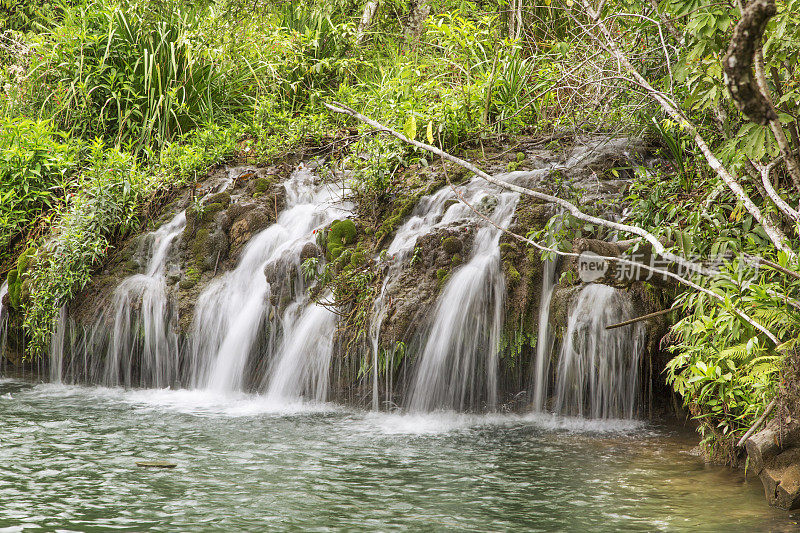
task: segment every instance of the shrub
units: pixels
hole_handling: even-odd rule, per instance
[[[21,236],[32,223],[44,212],[56,206],[66,195],[72,184],[71,180],[76,166],[78,152],[75,145],[66,142],[64,136],[53,128],[49,122],[23,119],[3,119],[0,125],[0,208],[0,262],[5,262],[12,242]]]

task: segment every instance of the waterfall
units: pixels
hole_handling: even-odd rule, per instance
[[[150,234],[152,252],[144,274],[136,274],[125,279],[114,291],[112,306],[114,321],[111,339],[106,356],[104,383],[111,386],[122,382],[125,386],[132,386],[137,382],[160,388],[169,386],[178,380],[179,367],[178,336],[170,327],[170,316],[165,275],[167,256],[172,243],[184,230],[186,223],[186,211],[182,211],[169,222]],[[134,365],[133,353],[138,355],[138,370]]]
[[[8,317],[3,302],[8,292],[8,283],[6,280],[0,287],[0,362],[5,363],[5,349],[7,334],[7,327]]]
[[[498,353],[503,324],[505,292],[505,279],[501,269],[499,243],[502,231],[493,225],[486,224],[477,231],[470,260],[452,274],[437,302],[432,323],[422,352],[417,362],[416,374],[410,390],[409,410],[425,412],[440,409],[462,410],[479,407],[482,401],[490,410],[496,406]],[[511,221],[519,196],[515,193],[504,192],[496,194],[497,204],[489,219],[499,227],[507,227]],[[473,205],[490,195],[483,191],[467,201]],[[448,211],[458,209],[465,216],[469,208],[461,204],[454,204]]]
[[[285,183],[287,205],[275,223],[258,234],[247,244],[237,267],[212,282],[199,297],[195,309],[192,336],[193,383],[195,387],[221,391],[239,391],[245,388],[245,369],[251,355],[255,355],[260,347],[257,341],[260,332],[266,330],[274,338],[278,325],[282,325],[284,337],[275,356],[271,358],[275,342],[272,337],[264,350],[274,368],[285,371],[281,378],[288,384],[284,387],[273,381],[268,384],[269,390],[276,395],[308,391],[304,387],[288,385],[303,382],[304,369],[289,362],[301,354],[294,352],[312,346],[321,349],[326,335],[332,338],[332,328],[326,327],[332,320],[330,312],[307,301],[304,279],[299,271],[301,253],[304,247],[313,241],[313,231],[349,214],[351,206],[341,200],[346,192],[340,185],[318,184],[316,176],[302,166]],[[293,301],[280,318],[274,316],[281,308],[273,308],[270,299],[274,292],[278,297],[288,293]],[[277,268],[284,287],[271,287],[265,276],[265,269]],[[305,335],[309,344],[296,343],[286,336]],[[288,376],[289,371],[297,372],[297,376]],[[276,357],[286,363],[273,361]]]
[[[542,277],[542,286],[538,320],[538,325],[536,347],[536,356],[534,364],[533,410],[537,412],[544,411],[547,398],[550,366],[550,359],[554,345],[554,338],[549,321],[552,296],[556,283],[556,268],[557,258],[544,261]]]
[[[110,309],[99,316],[92,327],[76,331],[63,307],[60,312],[50,343],[50,380],[59,383],[65,378],[76,379],[82,370],[84,380],[97,380],[108,387],[114,385],[165,387],[170,386],[178,380],[178,338],[170,326],[174,314],[168,302],[165,274],[169,250],[186,225],[185,211],[181,213],[144,238],[148,259],[144,273],[126,277],[114,290]],[[98,363],[103,369],[96,373],[90,368],[98,353],[106,353]],[[106,317],[113,318],[113,324],[109,330]],[[69,359],[63,356],[69,351]]]
[[[437,372],[430,383],[422,383],[422,374],[418,371],[411,409],[425,411],[437,408],[460,408],[463,400],[472,405],[479,399],[477,391],[486,385],[491,389],[486,398],[488,404],[494,402],[496,394],[496,351],[502,327],[502,308],[505,295],[505,283],[500,266],[499,247],[500,229],[486,226],[477,232],[471,260],[454,272],[439,298],[434,320],[423,351],[432,354],[438,349],[443,350],[444,358],[436,363],[432,355],[423,358],[424,363]],[[466,183],[456,187],[458,194],[448,185],[420,199],[406,222],[398,228],[386,254],[389,259],[389,270],[384,281],[381,292],[374,305],[370,326],[373,366],[373,409],[378,409],[378,362],[380,350],[380,330],[388,310],[387,293],[400,274],[405,263],[412,254],[419,238],[438,229],[470,222],[486,223],[472,209],[459,200],[459,196],[472,206],[491,211],[490,220],[504,228],[510,223],[518,198],[516,193],[501,192],[481,178],[475,177]],[[459,295],[465,297],[455,305],[469,305],[471,312],[476,314],[473,323],[468,325],[470,317],[448,317],[443,301],[452,303]],[[455,375],[463,372],[464,384],[455,385],[459,378],[445,376],[448,360],[460,349],[471,350],[473,354],[455,358]],[[458,392],[435,393],[432,389],[464,386],[470,393],[457,401]],[[494,353],[480,370],[474,366],[475,360],[482,357],[478,352]],[[539,171],[511,173],[505,179],[544,175]],[[468,330],[469,339],[457,339],[460,328],[483,328]],[[391,402],[391,377],[387,371],[387,404]],[[468,287],[470,292],[466,295],[460,287]],[[427,397],[424,390],[428,390],[432,396]],[[497,205],[493,206],[492,199],[497,199]],[[449,337],[441,340],[441,334]]]
[[[605,285],[591,283],[582,289],[569,316],[567,329],[563,340],[556,372],[555,404],[554,409],[558,414],[584,416],[595,418],[633,418],[636,413],[639,389],[639,366],[645,340],[645,327],[640,323],[606,331],[606,326],[633,318],[633,306],[626,293]]]
[[[285,312],[283,322],[283,338],[272,369],[268,374],[267,399],[276,402],[285,402],[304,397],[317,401],[325,401],[327,397],[329,368],[333,351],[333,340],[336,323],[336,316],[324,306],[294,302]]]
[[[384,280],[381,291],[374,303],[370,325],[370,339],[372,347],[372,377],[373,381],[372,402],[373,410],[379,410],[379,374],[380,334],[382,325],[388,310],[386,298],[387,290],[400,273],[407,258],[413,252],[418,238],[428,233],[441,224],[445,224],[456,220],[456,215],[447,217],[447,223],[443,220],[448,209],[454,206],[455,194],[450,187],[443,187],[433,194],[422,197],[414,208],[409,219],[396,230],[394,238],[387,249],[386,256],[390,258],[389,263],[389,271]],[[387,386],[387,403],[391,403],[391,392]],[[459,212],[457,207],[453,212]],[[391,379],[387,375],[387,382]]]
[[[59,384],[62,383],[63,362],[68,325],[67,324],[67,315],[65,307],[63,305],[59,311],[55,329],[50,341],[50,351],[49,364],[50,382]]]

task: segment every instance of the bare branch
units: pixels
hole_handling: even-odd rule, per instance
[[[666,251],[660,241],[653,235],[643,229],[628,225],[616,223],[582,213],[574,204],[557,197],[513,184],[489,175],[468,162],[433,146],[412,139],[365,116],[338,102],[332,104],[324,103],[325,107],[334,112],[348,115],[369,125],[378,130],[389,134],[406,143],[435,154],[469,170],[487,181],[505,189],[510,190],[562,206],[575,217],[588,222],[638,235],[651,243],[655,252],[691,271],[707,275],[712,274],[706,268]],[[605,259],[642,268],[655,273],[670,277],[695,290],[704,293],[723,305],[727,303],[724,297],[686,278],[668,270],[658,269],[652,266],[618,257],[599,256]],[[490,223],[502,231],[541,250],[564,256],[578,257],[579,254],[563,252],[540,244],[532,240],[500,227],[467,203],[463,197],[459,195],[460,200]],[[776,345],[780,344],[778,338],[770,331],[738,308],[731,306],[731,311],[763,334]]]
[[[584,213],[574,204],[564,199],[542,192],[534,190],[511,183],[490,175],[464,160],[433,146],[408,138],[404,135],[373,120],[338,102],[332,104],[324,103],[325,107],[332,111],[353,117],[381,131],[388,133],[406,143],[435,154],[456,164],[479,176],[489,182],[509,190],[558,205],[570,212],[575,218],[622,232],[633,234],[643,238],[651,244],[655,253],[679,265],[689,271],[709,275],[715,274],[702,265],[695,263],[675,254],[668,252],[656,236],[641,228],[604,219]],[[551,169],[544,169],[539,171],[544,175],[551,173]],[[564,167],[554,167],[555,171]]]
[[[663,93],[654,88],[644,76],[638,72],[617,46],[609,29],[599,18],[598,14],[587,0],[582,0],[585,9],[603,36],[604,40],[610,51],[638,84],[646,88],[651,97],[675,120],[690,134],[711,168],[726,184],[753,217],[762,227],[776,249],[784,252],[791,256],[797,255],[787,244],[788,239],[781,229],[764,216],[760,209],[752,200],[738,181],[719,160],[710,148],[695,125],[686,117],[676,104]]]

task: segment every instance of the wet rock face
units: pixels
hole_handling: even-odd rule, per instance
[[[267,211],[266,213],[260,205],[253,203],[246,203],[242,204],[235,204],[232,208],[228,210],[228,216],[232,220],[228,234],[230,242],[229,256],[233,259],[238,258],[242,250],[249,240],[257,233],[269,226],[274,220]]]
[[[800,424],[794,421],[787,423],[778,419],[773,419],[760,431],[749,437],[745,444],[750,463],[750,467],[757,472],[764,488],[767,501],[770,505],[787,510],[792,510],[800,508]]]
[[[415,253],[411,255],[408,264],[404,266],[397,280],[389,284],[387,295],[391,304],[390,313],[382,323],[381,341],[387,344],[411,339],[418,330],[426,324],[425,320],[435,305],[436,299],[452,270],[468,260],[477,227],[471,224],[439,229],[420,238],[417,243]]]

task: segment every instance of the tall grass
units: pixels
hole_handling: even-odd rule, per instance
[[[224,62],[208,37],[203,35],[203,11],[179,6],[164,12],[157,18],[142,10],[106,6],[102,3],[93,3],[70,11],[39,47],[47,51],[33,69],[32,78],[50,89],[42,95],[39,111],[43,115],[52,115],[61,126],[79,136],[100,136],[139,154],[145,148],[158,147],[202,123],[214,122],[222,114],[231,113],[246,106],[248,85],[253,73],[245,68],[223,69]]]

